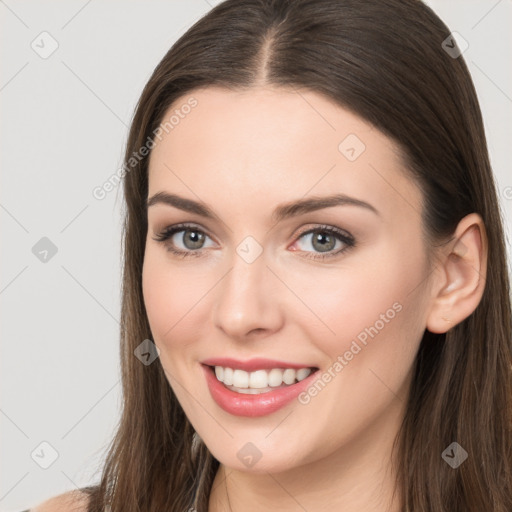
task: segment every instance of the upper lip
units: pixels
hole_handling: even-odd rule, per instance
[[[254,358],[249,360],[243,361],[230,358],[210,358],[200,362],[203,364],[209,366],[215,366],[228,367],[234,369],[240,369],[249,372],[261,369],[284,368],[298,369],[305,368],[317,368],[308,364],[300,364],[262,358]]]

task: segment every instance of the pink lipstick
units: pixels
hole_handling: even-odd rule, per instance
[[[236,416],[253,417],[258,417],[273,413],[290,403],[316,379],[318,369],[307,364],[302,365],[298,364],[266,359],[252,359],[245,362],[227,358],[214,358],[202,361],[202,366],[210,393],[215,402],[225,411]],[[250,372],[268,369],[289,369],[298,370],[307,368],[311,369],[311,373],[300,381],[292,384],[282,384],[268,391],[248,394],[231,390],[222,382],[218,380],[215,374],[215,366]]]

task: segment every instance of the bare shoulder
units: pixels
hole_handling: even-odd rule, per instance
[[[89,498],[87,494],[79,490],[74,490],[53,497],[30,509],[30,512],[87,512],[88,502],[89,504]]]

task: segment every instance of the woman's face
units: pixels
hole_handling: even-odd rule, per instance
[[[164,117],[162,124],[174,117],[150,153],[148,199],[160,193],[179,196],[181,202],[153,200],[148,209],[148,227],[143,272],[143,294],[152,333],[167,379],[191,423],[215,457],[227,467],[249,471],[280,471],[339,454],[346,457],[393,438],[403,413],[414,359],[425,328],[429,305],[430,274],[421,221],[421,192],[406,175],[395,147],[387,137],[352,113],[316,93],[273,88],[258,88],[243,92],[211,87],[197,90],[177,101]],[[234,359],[217,363],[219,376],[238,391],[218,382],[211,367],[222,358]],[[184,223],[163,242],[155,239],[167,229]],[[321,203],[322,198],[340,197],[339,202]],[[315,199],[301,207],[289,206]],[[318,369],[305,378],[308,368]]]

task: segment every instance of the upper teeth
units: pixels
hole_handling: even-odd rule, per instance
[[[247,372],[239,369],[234,369],[227,367],[215,366],[215,374],[218,380],[226,385],[242,388],[262,389],[268,387],[277,387],[282,385],[283,383],[289,385],[294,384],[296,380],[300,381],[306,378],[311,372],[311,368],[302,368],[298,370],[288,368],[283,370],[278,368],[267,370],[262,369],[251,372]]]

